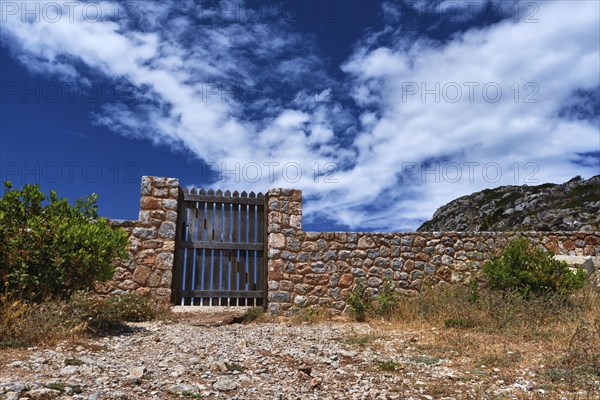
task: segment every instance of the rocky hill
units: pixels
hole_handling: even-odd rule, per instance
[[[488,189],[459,198],[443,206],[436,211],[432,219],[422,224],[417,230],[422,231],[521,231],[525,230],[546,231],[600,231],[600,174],[585,180],[578,176],[563,184],[555,184],[549,183],[536,186],[504,186],[493,189]]]

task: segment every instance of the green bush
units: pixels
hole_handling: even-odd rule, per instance
[[[367,312],[369,309],[370,301],[370,297],[368,292],[366,286],[363,281],[358,281],[354,288],[349,293],[347,299],[347,303],[349,307],[349,312],[357,321],[361,322],[365,320]]]
[[[399,298],[399,294],[395,292],[393,284],[390,280],[386,280],[384,283],[382,288],[378,295],[376,296],[373,311],[376,315],[389,318],[392,314],[394,310],[397,305]]]
[[[66,199],[59,199],[53,190],[48,197],[39,189],[39,185],[25,185],[22,190],[12,189],[11,182],[5,182],[5,195],[0,200],[0,275],[8,284],[8,291],[10,295],[36,300],[54,297],[69,297],[73,291],[90,288],[94,281],[105,281],[111,278],[114,272],[113,259],[126,256],[127,235],[123,229],[112,229],[107,220],[97,216],[97,194],[78,200],[72,207]]]
[[[483,271],[487,279],[488,284],[491,289],[506,290],[516,290],[526,297],[533,294],[537,295],[549,293],[554,293],[565,295],[583,287],[586,273],[581,269],[575,273],[571,272],[566,263],[552,258],[552,254],[532,245],[527,239],[519,238],[510,242],[499,258],[495,257],[484,264]]]

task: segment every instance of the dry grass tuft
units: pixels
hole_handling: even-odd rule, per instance
[[[137,322],[158,319],[170,319],[171,315],[169,310],[147,297],[135,294],[128,294],[103,298],[94,297],[87,294],[76,294],[70,301],[56,300],[46,301],[41,303],[25,302],[19,299],[15,299],[5,295],[0,296],[0,348],[13,347],[25,347],[39,345],[53,345],[62,340],[76,342],[89,335],[109,335],[129,330],[125,322]]]
[[[589,286],[570,296],[549,295],[526,298],[515,292],[502,292],[486,290],[478,290],[475,296],[471,287],[453,286],[439,289],[430,288],[415,296],[401,298],[396,305],[389,322],[379,325],[384,330],[419,332],[419,339],[414,345],[415,349],[428,357],[450,360],[456,368],[462,370],[469,379],[482,380],[490,384],[481,386],[482,397],[496,379],[514,383],[524,375],[536,377],[531,379],[536,382],[533,389],[543,391],[539,398],[549,398],[550,393],[573,395],[581,399],[594,398],[600,394],[600,311],[600,293]],[[447,388],[439,386],[440,393],[448,395]],[[525,398],[536,398],[536,392]]]

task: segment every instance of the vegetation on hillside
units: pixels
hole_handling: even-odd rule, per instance
[[[488,189],[458,198],[439,208],[431,219],[420,226],[417,231],[522,231],[526,230],[539,231],[600,231],[600,174],[585,180],[578,176],[563,184],[554,184],[550,183],[534,186],[504,186],[493,189]]]

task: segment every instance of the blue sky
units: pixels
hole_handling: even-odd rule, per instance
[[[415,229],[440,206],[455,198],[489,187],[565,181],[578,174],[586,178],[600,173],[600,3],[596,1],[353,1],[143,1],[29,2],[1,0],[0,5],[0,170],[2,180],[11,179],[16,186],[35,182],[73,200],[93,192],[99,193],[100,213],[111,218],[135,219],[137,212],[141,175],[177,176],[185,186],[262,191],[272,187],[295,187],[304,192],[304,227],[310,230],[406,231]]]

